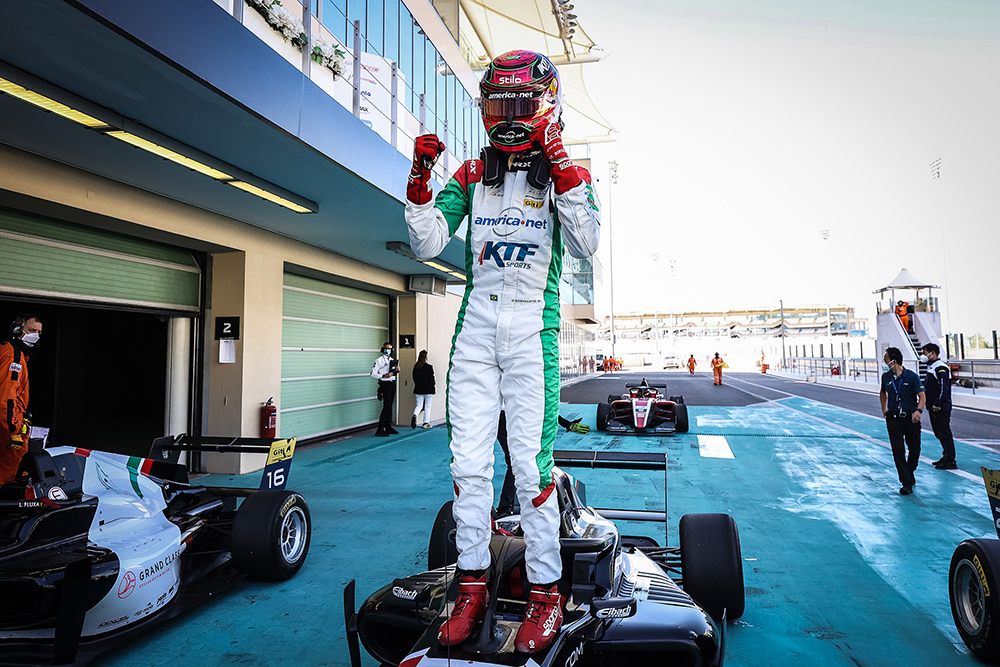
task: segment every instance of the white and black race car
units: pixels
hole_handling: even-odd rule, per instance
[[[638,385],[625,384],[625,393],[608,395],[608,401],[597,405],[596,426],[598,430],[619,434],[662,435],[687,432],[689,428],[687,408],[683,396],[678,395],[666,396],[667,385],[651,385],[643,378]]]
[[[354,580],[344,590],[347,635],[352,666],[361,667],[359,643],[382,664],[403,667],[492,667],[634,667],[642,665],[680,665],[721,667],[724,659],[726,623],[743,615],[745,603],[741,552],[736,522],[727,514],[688,514],[680,519],[680,547],[661,547],[650,537],[620,535],[613,520],[666,522],[666,512],[588,508],[583,485],[559,468],[553,468],[561,519],[560,538],[563,577],[559,586],[567,601],[563,624],[549,649],[526,655],[514,649],[514,638],[525,613],[529,588],[525,570],[525,544],[517,516],[499,518],[490,543],[489,598],[485,619],[464,643],[449,648],[438,645],[438,627],[448,618],[459,591],[454,563],[457,557],[450,501],[441,508],[432,531],[428,555],[428,571],[395,579],[367,598],[355,614]],[[667,470],[664,453],[555,451],[555,463],[561,467]]]
[[[0,664],[87,664],[102,652],[222,590],[243,575],[266,580],[284,580],[294,575],[304,563],[310,543],[311,517],[303,496],[284,489],[296,440],[196,437],[157,438],[147,459],[69,447],[43,448],[36,442],[24,456],[15,481],[0,486]],[[268,456],[260,489],[201,486],[190,482],[186,466],[176,463],[181,452],[257,452]]]

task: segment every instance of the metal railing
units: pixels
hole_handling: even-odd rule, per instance
[[[444,60],[421,30],[407,37],[413,40],[414,53],[421,53],[415,62],[404,61],[400,48],[400,63],[385,57],[378,45],[370,42],[366,23],[345,11],[347,4],[320,0],[309,0],[310,14],[299,0],[282,0],[284,5],[310,36],[302,51],[311,51],[313,40],[319,38],[340,47],[344,54],[342,81],[350,87],[350,100],[344,99],[329,88],[330,84],[321,85],[333,97],[401,153],[410,156],[415,137],[432,131],[440,136],[448,148],[433,169],[435,178],[444,183],[467,158],[476,156],[486,137],[471,95],[454,74],[443,75],[439,64]],[[405,7],[396,0],[382,0],[384,8],[399,8],[400,18],[394,34],[382,37],[399,39],[403,31],[417,25]],[[243,5],[244,0],[234,0],[231,12],[237,20],[252,29],[244,17],[256,11]],[[322,68],[303,54],[300,70],[311,78],[316,79],[315,69]],[[415,72],[415,81],[408,81],[403,74],[404,69]],[[371,70],[384,67],[389,76],[376,76]],[[429,52],[433,53],[434,67],[427,67]],[[345,30],[327,28],[344,24]]]
[[[847,380],[878,384],[884,371],[880,359],[847,359],[804,357],[788,357],[785,372],[817,377],[840,377]],[[1000,360],[989,360],[967,359],[963,360],[948,360],[953,386],[970,389],[973,395],[978,388],[1000,388]],[[915,372],[919,372],[916,362],[903,362],[906,366]]]

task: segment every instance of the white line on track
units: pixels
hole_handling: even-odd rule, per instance
[[[824,424],[844,431],[856,436],[874,443],[891,450],[891,445],[884,441],[810,414],[779,402],[773,399],[769,399],[751,392],[741,389],[746,393],[770,404],[777,405],[798,413]],[[974,482],[985,484],[983,478],[959,469],[947,471]],[[790,393],[764,386],[744,380],[736,379],[735,381],[744,383],[756,387],[784,394],[789,397],[804,398]],[[852,410],[830,405],[834,408],[869,418],[875,417]],[[921,456],[920,460],[932,466],[933,462],[929,457]],[[996,453],[992,449],[971,443],[965,443],[990,451]],[[820,400],[815,402],[822,403]]]
[[[697,435],[701,457],[712,458],[734,459],[735,457],[727,440],[724,436],[714,435]]]

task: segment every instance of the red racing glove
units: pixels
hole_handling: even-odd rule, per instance
[[[570,159],[562,141],[560,126],[556,123],[549,123],[535,135],[534,140],[541,145],[544,153],[550,164],[551,170],[551,176],[556,194],[563,194],[581,183],[582,179],[575,166]]]
[[[438,157],[446,148],[436,135],[428,134],[416,138],[414,146],[414,161],[408,178],[407,199],[416,204],[426,204],[431,200],[432,192],[430,180],[431,170]]]

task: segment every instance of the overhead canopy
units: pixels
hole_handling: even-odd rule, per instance
[[[558,4],[558,0],[525,0],[518,2],[507,0],[460,0],[462,25],[471,27],[470,31],[462,30],[462,46],[470,48],[476,55],[483,68],[496,56],[513,49],[529,49],[545,55],[557,66],[564,89],[565,144],[579,144],[616,141],[617,133],[601,114],[587,92],[583,76],[583,64],[599,61],[608,54],[593,42],[580,25],[571,4]],[[557,19],[553,5],[560,6],[561,12]]]
[[[878,294],[897,289],[912,289],[916,290],[932,288],[936,289],[941,286],[933,285],[919,281],[904,267],[892,282],[880,289],[872,292]]]

